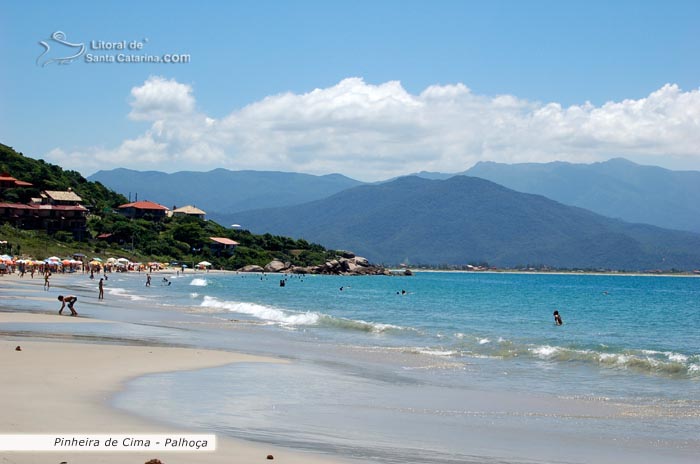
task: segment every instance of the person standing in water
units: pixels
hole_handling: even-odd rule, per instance
[[[98,299],[104,299],[104,279],[102,278],[101,277],[98,286],[99,292]]]
[[[555,325],[560,326],[564,323],[563,322],[558,310],[555,310],[553,314],[554,318]]]

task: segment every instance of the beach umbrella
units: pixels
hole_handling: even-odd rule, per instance
[[[108,258],[107,262],[109,263],[113,263],[117,262],[117,259],[113,257],[109,257],[111,258]]]
[[[102,264],[99,262],[94,260],[89,263],[90,266],[99,266]]]
[[[55,256],[44,259],[46,260],[43,261],[50,264],[59,264],[61,261],[61,259]]]
[[[63,259],[61,263],[65,266],[69,265],[71,264],[71,260],[67,259]]]
[[[103,262],[101,261],[103,260],[98,257],[93,257],[92,259],[93,263],[94,261],[101,262]]]
[[[12,261],[13,258],[11,256],[4,254],[6,255],[0,255],[0,261]]]
[[[213,265],[210,262],[206,261],[202,261],[197,264],[197,266],[203,267],[207,267]]]
[[[119,258],[115,261],[119,263],[125,263],[123,264],[129,263],[129,260],[126,258]]]

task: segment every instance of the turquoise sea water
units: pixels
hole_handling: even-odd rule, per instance
[[[696,462],[700,445],[700,279],[677,277],[480,273],[418,273],[411,277],[355,277],[188,273],[170,278],[171,286],[163,285],[157,274],[152,288],[144,288],[145,275],[110,275],[107,299],[124,301],[121,311],[81,302],[88,313],[131,324],[125,338],[246,351],[291,359],[289,364],[240,364],[202,371],[159,374],[135,380],[114,402],[120,408],[241,438],[333,453],[367,462]],[[122,327],[79,325],[83,335],[125,337]],[[556,309],[562,314],[564,326],[554,326],[552,313]],[[95,282],[81,282],[74,290],[91,292]]]

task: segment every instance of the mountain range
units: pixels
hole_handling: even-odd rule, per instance
[[[106,171],[99,171],[87,178],[92,181],[96,181],[126,196],[157,202],[167,207],[193,205],[206,211],[209,217],[216,219],[227,213],[253,209],[292,205],[327,197],[342,190],[362,184],[362,182],[337,174],[318,176],[306,174],[269,171],[234,171],[223,169],[217,169],[206,172],[182,171],[169,174],[157,171],[141,171],[119,168]]]
[[[582,207],[606,216],[622,219],[629,222],[653,224],[662,227],[700,233],[700,171],[674,171],[653,166],[643,166],[621,158],[616,158],[605,162],[586,164],[574,164],[565,162],[508,164],[489,162],[480,162],[463,174],[483,178],[520,192],[539,194],[568,205]]]
[[[662,229],[654,226],[628,223],[602,216],[581,208],[565,205],[539,195],[521,193],[480,178],[457,176],[444,180],[431,180],[410,176],[382,184],[361,186],[340,192],[328,198],[295,206],[237,213],[236,220],[254,232],[267,232],[302,238],[332,247],[346,247],[373,260],[389,264],[405,263],[446,265],[484,262],[501,267],[544,265],[562,268],[607,268],[633,270],[668,269],[694,269],[700,267],[700,234]]]
[[[170,206],[193,204],[205,210],[211,218],[223,224],[240,224],[251,231],[287,235],[315,241],[327,247],[349,249],[383,263],[459,264],[484,261],[500,266],[533,264],[560,267],[633,269],[697,269],[700,265],[697,255],[700,221],[700,171],[676,171],[639,165],[620,158],[594,164],[551,163],[505,164],[482,161],[461,175],[428,172],[369,185],[338,174],[323,176],[277,172],[215,170],[208,172],[143,172],[121,169],[99,172],[89,177],[125,195],[138,192],[138,196]]]
[[[483,178],[520,192],[539,194],[564,204],[585,208],[602,215],[626,221],[700,233],[700,171],[674,171],[653,166],[643,166],[618,157],[606,162],[587,164],[576,164],[563,162],[507,164],[491,162],[481,162],[459,174],[432,172],[419,172],[416,176],[433,180],[445,180],[458,174]],[[213,170],[208,172],[183,171],[170,174],[156,171],[137,171],[126,169],[115,169],[95,173],[87,179],[99,182],[120,193],[158,202],[169,207],[193,204],[206,211],[210,217],[224,224],[229,224],[231,214],[244,211],[299,204],[324,198],[341,191],[365,183],[337,174],[322,176],[282,172]]]

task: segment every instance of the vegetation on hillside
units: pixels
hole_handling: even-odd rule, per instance
[[[132,219],[125,217],[114,210],[118,205],[128,202],[125,197],[110,190],[98,182],[89,182],[76,171],[68,171],[44,161],[29,158],[0,143],[0,172],[6,172],[18,179],[33,183],[32,187],[11,189],[4,192],[0,201],[13,202],[27,202],[32,197],[37,197],[42,190],[72,190],[82,197],[84,204],[92,211],[88,217],[88,240],[75,241],[69,232],[58,232],[50,236],[45,231],[16,229],[8,224],[0,224],[0,240],[9,242],[3,246],[3,252],[40,258],[55,255],[63,258],[79,252],[89,257],[125,257],[138,262],[175,262],[192,265],[202,261],[210,261],[214,268],[235,269],[251,264],[263,266],[274,259],[300,266],[317,265],[335,257],[337,253],[306,241],[268,234],[255,235],[245,230],[230,230],[213,221],[190,216],[171,217],[160,220]],[[240,244],[233,254],[217,253],[210,248],[210,237],[230,238]],[[102,234],[110,235],[106,240],[96,238]]]
[[[90,182],[79,173],[71,170],[64,170],[60,167],[41,160],[36,160],[29,158],[5,145],[0,144],[0,173],[5,172],[20,180],[32,183],[32,187],[11,189],[4,192],[0,191],[0,201],[15,202],[26,202],[33,197],[38,197],[42,190],[66,190],[71,189],[83,198],[85,206],[96,211],[108,210],[120,204],[126,203],[127,199],[122,195],[112,191],[98,182]]]

